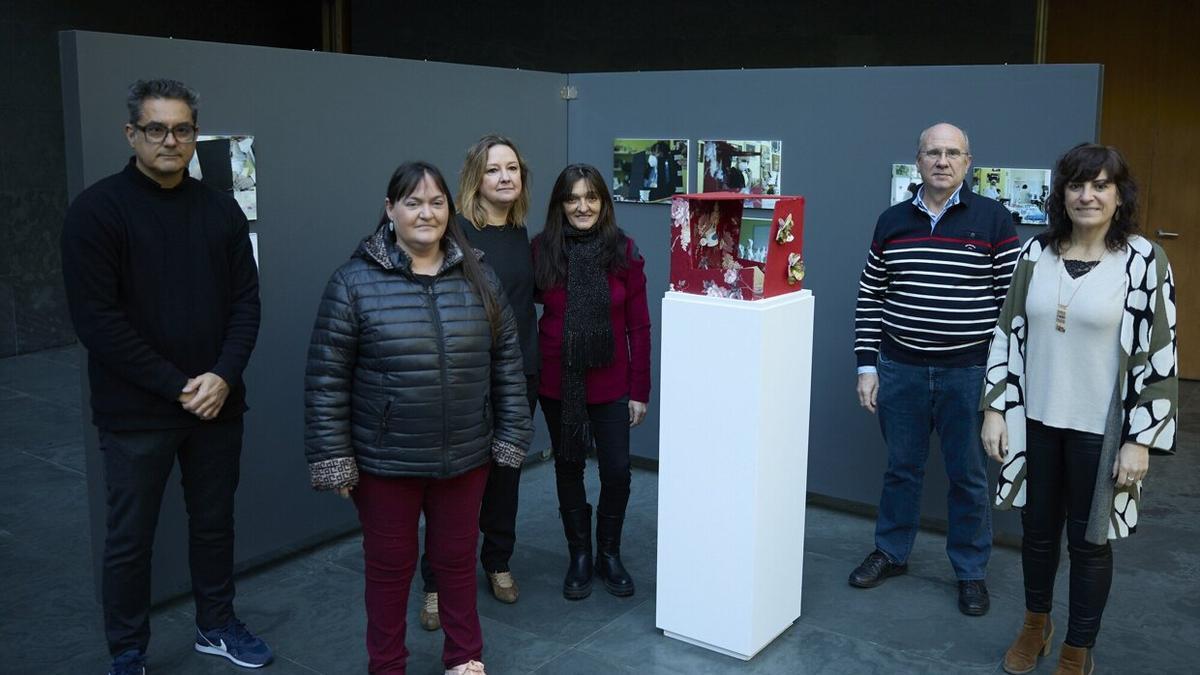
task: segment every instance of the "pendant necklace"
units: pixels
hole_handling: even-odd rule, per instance
[[[1089,277],[1086,272],[1083,278],[1075,288],[1065,303],[1062,300],[1062,277],[1067,274],[1065,258],[1059,257],[1061,268],[1058,281],[1057,306],[1055,324],[1055,329],[1061,333],[1065,333],[1068,308],[1072,301]],[[1106,249],[1089,272],[1094,270],[1103,260],[1107,254]]]

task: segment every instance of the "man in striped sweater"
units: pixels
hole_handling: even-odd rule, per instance
[[[981,421],[978,409],[988,347],[1019,251],[1019,241],[1009,212],[996,201],[971,192],[963,183],[971,162],[968,138],[960,128],[940,122],[921,133],[916,160],[923,183],[914,200],[893,205],[879,217],[860,283],[856,311],[857,392],[861,406],[876,414],[889,452],[875,535],[875,549],[849,577],[850,585],[867,589],[904,572],[919,525],[921,491],[932,429],[938,432],[949,482],[947,552],[959,582],[959,610],[973,617],[987,613],[989,601],[985,580],[992,538],[987,470],[979,435]]]

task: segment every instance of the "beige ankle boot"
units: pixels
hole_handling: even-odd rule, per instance
[[[1005,672],[1016,675],[1030,672],[1036,668],[1039,657],[1048,655],[1051,647],[1051,639],[1054,629],[1048,613],[1036,613],[1026,610],[1023,624],[1016,638],[1005,654],[1003,664]]]
[[[425,592],[423,600],[422,607],[419,613],[419,623],[424,630],[431,631],[435,631],[439,629],[441,625],[438,604],[438,592]]]
[[[1071,646],[1064,643],[1061,648],[1060,657],[1055,675],[1091,675],[1094,669],[1094,661],[1091,653],[1091,649]]]

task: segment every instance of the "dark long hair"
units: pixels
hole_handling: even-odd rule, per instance
[[[1053,188],[1047,200],[1049,246],[1055,254],[1059,254],[1069,243],[1073,225],[1065,206],[1065,189],[1068,184],[1092,181],[1104,170],[1108,178],[1117,188],[1121,203],[1117,208],[1105,237],[1106,249],[1114,251],[1124,248],[1128,237],[1137,232],[1138,189],[1125,160],[1115,147],[1091,143],[1081,143],[1067,151],[1058,161],[1053,172]]]
[[[472,247],[456,221],[456,209],[447,184],[441,172],[432,164],[421,161],[410,161],[402,164],[394,171],[388,183],[386,197],[393,205],[415,192],[424,178],[428,176],[447,199],[448,217],[447,225],[440,244],[444,252],[446,247],[445,242],[448,237],[456,244],[462,253],[462,267],[466,278],[482,300],[491,328],[493,339],[497,334],[500,324],[500,308],[496,296],[486,278],[481,265]],[[380,219],[379,227],[389,223],[390,219],[385,209]]]
[[[587,164],[577,163],[565,167],[557,178],[551,192],[544,229],[537,239],[539,243],[534,269],[537,287],[544,290],[566,283],[567,274],[567,262],[565,230],[572,227],[569,223],[564,210],[564,204],[571,195],[574,185],[581,180],[585,180],[589,190],[601,198],[600,214],[594,227],[603,243],[603,252],[599,261],[602,267],[611,273],[627,267],[626,237],[616,224],[612,198],[604,178],[596,168]]]

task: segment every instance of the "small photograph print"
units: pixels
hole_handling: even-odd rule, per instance
[[[698,144],[698,175],[697,192],[739,192],[750,196],[744,202],[744,208],[773,208],[776,202],[766,196],[781,194],[781,141],[700,140]]]
[[[634,139],[618,138],[613,141],[613,161],[612,188],[614,201],[641,203],[667,203],[673,196],[687,194],[688,184],[688,151],[689,141],[685,139]]]
[[[199,135],[196,142],[196,151],[188,167],[189,175],[217,189],[230,193],[238,203],[247,219],[251,221],[257,220],[256,182],[256,166],[253,136],[239,135]]]
[[[771,218],[742,218],[738,248],[739,258],[765,263],[767,255],[767,246],[772,224]]]
[[[992,167],[978,167],[973,170],[973,189],[976,193],[997,200],[1009,210],[1015,224],[1043,226],[1048,224],[1048,217],[1046,211],[1046,201],[1051,188],[1051,171],[1047,169],[1031,169]]]
[[[915,197],[921,182],[921,178],[915,164],[892,164],[891,195],[890,204],[894,205],[903,201],[912,201]]]

